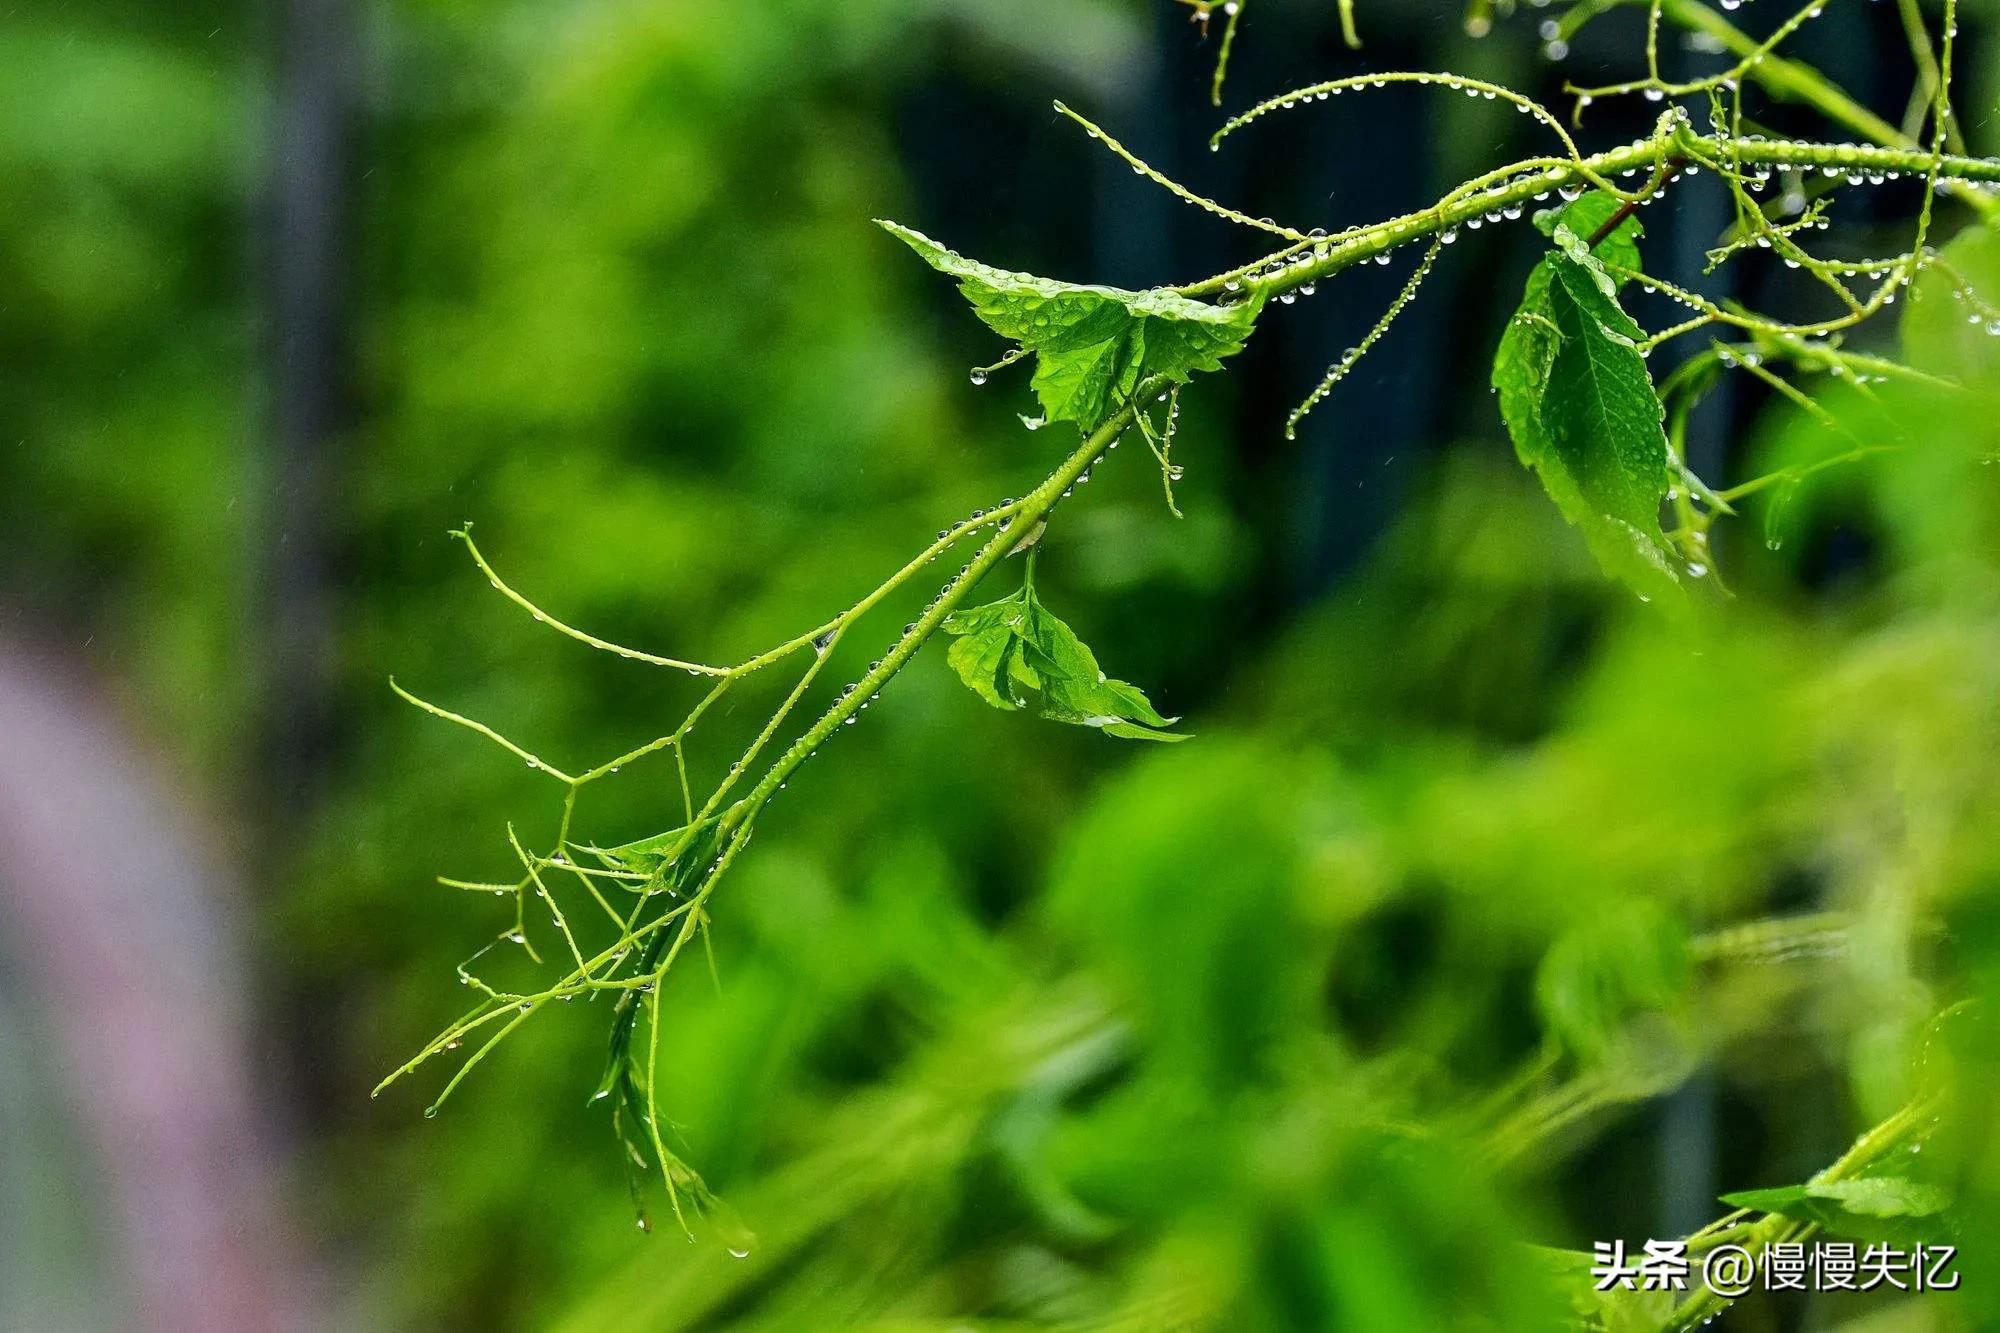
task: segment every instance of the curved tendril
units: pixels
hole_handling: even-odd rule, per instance
[[[1659,5],[1653,4],[1649,36],[1649,76],[1644,79],[1590,87],[1566,85],[1566,90],[1583,100],[1642,93],[1653,99],[1689,95],[1716,89],[1732,89],[1758,65],[1809,21],[1822,13],[1828,0],[1808,0],[1807,4],[1788,18],[1730,69],[1701,79],[1679,83],[1663,81],[1658,75],[1656,46]]]
[[[1559,138],[1568,156],[1565,160],[1594,185],[1625,200],[1635,197],[1593,171],[1559,118],[1532,99],[1494,82],[1452,74],[1419,72],[1396,72],[1347,77],[1315,84],[1270,98],[1228,121],[1210,137],[1210,149],[1218,149],[1224,138],[1276,111],[1290,109],[1304,102],[1325,100],[1352,89],[1380,89],[1395,83],[1440,87],[1486,99],[1505,101],[1547,127]]]
[[[1053,108],[1084,128],[1090,138],[1098,141],[1140,175],[1159,185],[1184,202],[1238,225],[1280,236],[1293,241],[1306,241],[1306,233],[1264,218],[1254,218],[1195,192],[1166,176],[1129,151],[1120,141],[1058,99]]]
[[[586,645],[619,656],[653,665],[663,666],[697,675],[725,675],[728,669],[654,654],[620,645],[573,627],[543,610],[501,579],[474,542],[468,524],[448,534],[464,543],[480,571],[486,575],[492,587],[508,599],[530,612],[536,621]]]

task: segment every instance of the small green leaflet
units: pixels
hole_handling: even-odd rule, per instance
[[[1809,1182],[1803,1185],[1740,1192],[1722,1196],[1724,1204],[1815,1223],[1830,1234],[1895,1243],[1930,1241],[1949,1234],[1943,1216],[1953,1203],[1952,1194],[1943,1187],[1898,1176],[1871,1176],[1851,1179]]]
[[[1028,583],[1016,594],[986,605],[953,613],[943,623],[944,630],[955,637],[948,651],[949,662],[969,688],[994,707],[1008,711],[1029,708],[1046,719],[1099,729],[1112,737],[1178,743],[1189,735],[1162,730],[1178,720],[1161,716],[1137,687],[1105,677],[1092,653],[1066,624],[1042,606]]]
[[[1108,287],[1069,284],[995,268],[964,258],[911,229],[884,220],[878,223],[907,244],[932,267],[955,278],[982,322],[1037,357],[1033,385],[1047,421],[1068,420],[1088,432],[1130,399],[1142,381],[1157,375],[1183,385],[1193,372],[1218,370],[1222,359],[1239,351],[1251,332],[1263,299],[1261,295],[1230,305],[1213,305],[1165,291],[1132,292]]]
[[[1549,224],[1557,244],[1530,276],[1520,306],[1503,336],[1494,361],[1493,382],[1505,421],[1522,463],[1534,470],[1568,521],[1580,528],[1600,565],[1645,597],[1677,591],[1679,581],[1658,519],[1671,468],[1661,403],[1637,344],[1643,333],[1617,302],[1617,282],[1572,226],[1570,216],[1593,232],[1611,217],[1604,196],[1586,196]],[[1637,261],[1636,224],[1627,223],[1605,239],[1615,262]]]
[[[609,848],[588,847],[584,848],[608,867],[672,880],[679,877],[666,873],[678,863],[683,867],[703,865],[714,849],[718,822],[714,815],[701,821],[690,839],[688,827],[684,825],[653,836]],[[676,857],[676,850],[685,839],[687,844],[684,853]]]

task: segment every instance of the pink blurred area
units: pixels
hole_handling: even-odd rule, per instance
[[[255,1075],[252,983],[242,939],[241,883],[202,826],[199,804],[148,755],[74,663],[0,639],[0,1021],[15,1029],[12,1060],[0,1049],[1,1106],[11,1123],[0,1137],[0,1212],[0,1289],[0,1326],[214,1330],[289,1329],[311,1325],[302,1249],[278,1187],[282,1159],[269,1099]]]

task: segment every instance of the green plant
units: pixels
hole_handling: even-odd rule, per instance
[[[1134,739],[1179,738],[1138,689],[1105,678],[1088,649],[1041,605],[1026,572],[1021,591],[978,608],[965,605],[976,585],[1018,553],[1030,570],[1042,528],[1123,438],[1139,435],[1158,467],[1169,507],[1180,472],[1172,457],[1181,387],[1238,351],[1272,303],[1289,304],[1356,265],[1419,251],[1409,283],[1355,350],[1337,361],[1292,418],[1323,402],[1407,306],[1461,229],[1519,220],[1530,213],[1553,241],[1500,340],[1493,383],[1517,450],[1608,572],[1649,599],[1683,601],[1714,583],[1709,529],[1758,491],[1782,492],[1838,458],[1793,465],[1718,492],[1686,468],[1682,440],[1689,411],[1728,369],[1740,370],[1805,404],[1811,397],[1772,366],[1864,385],[1884,377],[1933,382],[1930,373],[1846,348],[1838,339],[1924,280],[1936,300],[1956,291],[1983,324],[1995,318],[1932,238],[1935,200],[1948,189],[1983,214],[2000,164],[1950,151],[1955,6],[1947,6],[1928,96],[1928,144],[1891,132],[1872,145],[1766,137],[1753,129],[1745,97],[1752,85],[1798,92],[1840,124],[1857,118],[1837,92],[1777,58],[1778,46],[1819,9],[1804,7],[1766,42],[1751,43],[1728,69],[1692,84],[1666,84],[1658,74],[1658,29],[1669,19],[1713,29],[1706,9],[1650,3],[1645,79],[1578,93],[1578,103],[1623,94],[1696,99],[1701,122],[1674,104],[1642,141],[1588,154],[1553,112],[1494,83],[1446,74],[1375,75],[1322,83],[1261,104],[1223,126],[1216,142],[1268,116],[1395,81],[1510,104],[1548,129],[1556,151],[1484,172],[1418,213],[1329,235],[1249,217],[1167,180],[1081,116],[1062,109],[1126,162],[1192,204],[1281,242],[1257,260],[1171,290],[1132,292],[1057,282],[974,263],[903,227],[889,229],[963,290],[980,318],[1015,347],[998,363],[972,372],[977,384],[1032,355],[1041,426],[1076,432],[1077,444],[1039,486],[953,525],[848,610],[736,665],[709,665],[618,646],[556,620],[503,582],[465,532],[459,535],[496,588],[557,630],[593,647],[712,683],[681,726],[606,762],[574,771],[550,764],[485,725],[407,695],[418,707],[484,735],[563,788],[559,830],[549,851],[532,851],[508,831],[523,872],[513,883],[451,883],[514,898],[517,921],[506,937],[536,963],[528,903],[540,905],[564,961],[553,983],[498,984],[467,967],[459,975],[481,998],[391,1079],[471,1040],[475,1046],[439,1095],[439,1104],[499,1041],[550,1004],[603,994],[614,1008],[603,1097],[634,1162],[655,1164],[678,1216],[685,1191],[713,1204],[669,1145],[659,1068],[660,982],[706,927],[712,897],[771,802],[803,764],[850,724],[940,629],[953,638],[950,665],[987,702]],[[1703,172],[1725,183],[1736,226],[1711,257],[1718,266],[1751,249],[1771,249],[1814,279],[1837,303],[1830,317],[1792,322],[1719,304],[1644,272],[1637,212]],[[1827,219],[1824,189],[1908,176],[1922,183],[1912,240],[1895,254],[1835,261],[1803,247]],[[600,847],[576,825],[580,793],[632,764],[670,754],[682,803],[676,827],[647,839]],[[971,559],[841,695],[820,705],[816,694],[836,648],[885,602],[954,549],[978,541]],[[719,782],[698,800],[686,757],[690,735],[733,690],[792,668],[783,697]],[[1730,332],[1656,388],[1645,358],[1665,341],[1714,328]],[[1681,302],[1688,316],[1649,334],[1625,310],[1620,293],[1637,288]],[[1557,26],[1566,33],[1610,6],[1575,5]],[[1633,1095],[1658,1079],[1638,1075],[1601,1096]],[[1891,445],[1857,440],[1856,454]],[[1237,5],[1222,40],[1234,40]]]

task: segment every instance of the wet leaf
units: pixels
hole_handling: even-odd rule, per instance
[[[1089,431],[1124,404],[1147,378],[1159,376],[1184,384],[1194,372],[1218,370],[1222,359],[1239,351],[1253,328],[1262,297],[1229,305],[1213,305],[1165,291],[1132,292],[1108,287],[1070,284],[999,269],[964,258],[917,232],[886,221],[880,224],[916,251],[929,265],[955,278],[981,320],[1037,358],[1033,384],[1047,421],[1067,420]]]
[[[942,626],[954,638],[947,659],[966,685],[992,706],[1008,711],[1027,709],[1050,720],[1094,728],[1123,739],[1176,742],[1188,739],[1187,734],[1165,731],[1179,719],[1163,717],[1136,686],[1106,677],[1092,652],[1069,627],[1040,603],[1030,582],[1013,595],[990,604],[953,613]]]
[[[1507,327],[1495,357],[1493,380],[1501,411],[1522,463],[1534,470],[1566,518],[1581,530],[1601,567],[1647,598],[1677,592],[1678,578],[1658,518],[1670,480],[1670,462],[1661,403],[1637,344],[1643,333],[1617,303],[1615,280],[1575,232],[1560,224],[1555,227],[1556,246],[1530,276],[1519,309]]]

